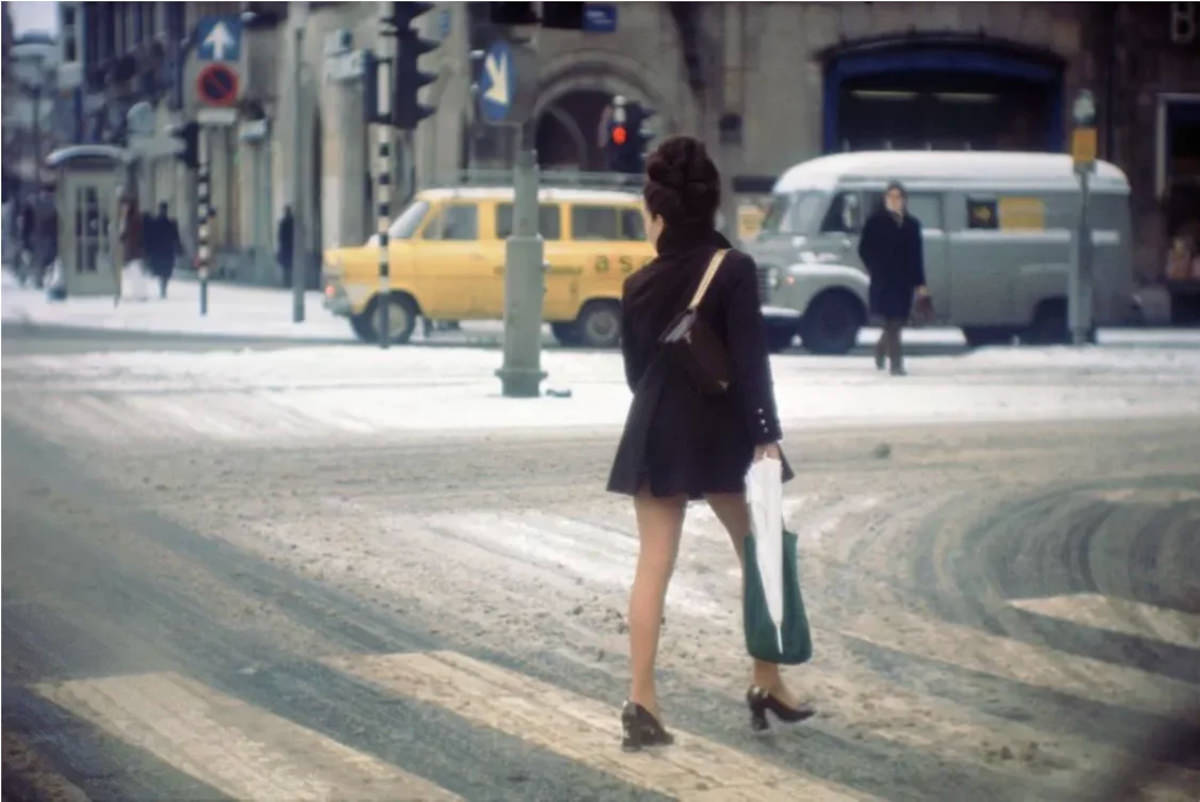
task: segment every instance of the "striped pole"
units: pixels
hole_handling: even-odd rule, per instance
[[[378,125],[378,154],[379,158],[377,182],[377,226],[379,245],[379,275],[380,279],[379,302],[379,337],[381,348],[388,349],[390,338],[390,304],[389,231],[391,220],[391,170],[392,130],[390,126]]]
[[[210,185],[206,127],[201,126],[198,131],[197,155],[198,159],[197,182],[197,219],[198,223],[197,240],[197,268],[200,285],[200,315],[207,316],[207,304],[209,265],[210,259],[208,222]]]
[[[389,229],[391,222],[392,168],[394,149],[393,130],[390,124],[380,124],[376,126],[378,166],[376,192],[377,229],[379,245],[379,278],[380,284],[377,304],[379,341],[381,348],[388,349],[391,340],[390,311]],[[391,120],[394,93],[393,86],[395,79],[395,47],[389,43],[396,40],[385,37],[381,43],[381,62],[387,65],[385,76],[376,82],[376,110],[382,120]]]

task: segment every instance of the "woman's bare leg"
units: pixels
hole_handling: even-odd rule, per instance
[[[631,700],[641,705],[658,718],[660,714],[656,693],[654,670],[666,592],[675,565],[687,501],[685,496],[657,498],[645,491],[634,498],[640,544],[636,573],[630,597],[629,622],[631,669]]]
[[[744,559],[745,537],[751,530],[749,507],[743,494],[711,494],[705,497],[711,508],[728,532],[732,541],[740,563],[745,571]],[[794,707],[800,702],[786,687],[781,676],[778,664],[754,659],[752,669],[752,680],[753,684],[766,689],[786,705]]]

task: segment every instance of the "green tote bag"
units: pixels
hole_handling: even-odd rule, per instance
[[[797,557],[797,535],[784,529],[783,536],[783,567],[784,613],[781,625],[777,628],[770,615],[756,558],[756,538],[749,534],[745,540],[745,558],[743,608],[744,627],[747,650],[752,657],[768,662],[783,664],[800,664],[808,661],[812,654],[811,638],[799,584]]]

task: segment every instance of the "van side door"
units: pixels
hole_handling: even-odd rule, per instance
[[[632,263],[621,263],[622,248],[621,237],[622,220],[617,206],[610,204],[577,202],[570,205],[569,210],[570,237],[572,250],[582,262],[583,268],[580,283],[580,304],[596,298],[620,299],[624,278],[628,273],[622,271],[627,265],[632,273]]]
[[[543,263],[550,266],[543,272],[543,320],[557,322],[564,319],[558,316],[557,307],[564,302],[562,298],[564,292],[571,293],[571,285],[553,280],[555,276],[561,275],[573,262],[565,251],[562,235],[562,221],[561,202],[542,200],[538,207],[538,232],[543,240]],[[505,200],[495,204],[494,220],[496,238],[503,247],[514,231],[514,207],[512,202]],[[499,298],[496,307],[498,317],[503,318],[503,303],[506,266],[506,248],[502,247],[502,253],[487,280],[496,288],[489,295]],[[583,269],[576,264],[576,275]]]
[[[908,198],[908,213],[917,219],[921,226],[924,267],[926,283],[933,301],[935,320],[942,322],[950,320],[951,308],[950,285],[951,279],[948,263],[948,239],[945,218],[946,197],[944,192],[932,191],[913,191]]]
[[[428,318],[438,320],[459,320],[476,318],[474,282],[486,273],[486,261],[479,235],[480,212],[478,202],[452,200],[445,203],[431,215],[424,225],[413,254],[413,272],[419,275],[425,299],[423,311]]]

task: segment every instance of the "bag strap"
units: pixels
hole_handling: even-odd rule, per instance
[[[708,266],[705,274],[688,308],[689,311],[693,311],[698,308],[724,259],[729,249],[717,249]]]

